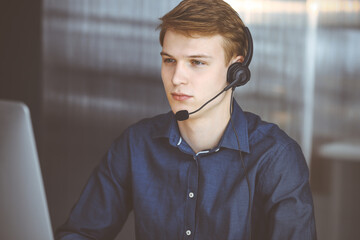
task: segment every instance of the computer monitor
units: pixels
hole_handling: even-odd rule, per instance
[[[29,110],[25,104],[18,102],[0,100],[0,239],[9,240],[22,240],[26,239],[33,240],[52,240],[53,236],[47,204],[42,178],[33,132]]]

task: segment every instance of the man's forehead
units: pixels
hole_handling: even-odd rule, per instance
[[[192,40],[213,40],[222,42],[224,37],[219,34],[214,34],[210,35],[208,34],[196,33],[194,32],[190,33],[178,31],[172,29],[168,29],[165,34],[164,36],[164,40],[170,36],[180,38]]]
[[[209,58],[213,57],[215,55],[223,54],[223,39],[221,35],[205,36],[197,35],[193,35],[189,36],[172,30],[168,30],[165,35],[163,45],[162,55],[169,55],[171,56],[180,54],[185,56]]]

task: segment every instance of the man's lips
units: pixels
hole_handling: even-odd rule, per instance
[[[172,96],[174,100],[179,101],[184,101],[192,97],[190,96],[185,94],[179,93],[171,93]]]

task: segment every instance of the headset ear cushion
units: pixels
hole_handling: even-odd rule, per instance
[[[248,67],[241,65],[243,64],[239,62],[235,62],[229,66],[227,73],[227,82],[233,86],[234,87],[245,85],[250,79],[251,76],[250,71],[248,68]]]

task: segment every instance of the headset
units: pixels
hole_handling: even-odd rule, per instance
[[[251,34],[248,28],[246,26],[244,29],[248,42],[248,47],[247,54],[243,62],[236,62],[230,65],[227,72],[227,82],[230,84],[225,88],[226,90],[225,91],[231,88],[236,88],[236,87],[245,85],[250,79],[251,77],[251,73],[249,69],[249,65],[252,59],[253,53],[253,42]]]

